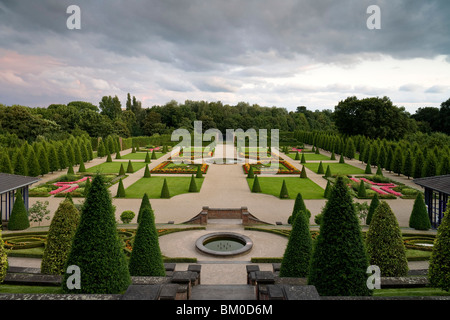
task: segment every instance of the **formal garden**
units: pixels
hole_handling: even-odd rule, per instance
[[[296,130],[289,135],[295,143],[285,142],[277,153],[268,148],[248,148],[237,150],[238,156],[250,161],[235,166],[248,189],[245,194],[248,203],[260,201],[259,194],[270,196],[273,206],[267,206],[277,224],[262,226],[247,226],[243,229],[276,234],[287,239],[287,247],[274,257],[251,257],[251,263],[281,263],[280,276],[302,278],[316,287],[320,295],[388,296],[393,295],[448,295],[447,266],[448,257],[448,210],[438,230],[432,229],[427,214],[423,193],[409,182],[411,178],[449,174],[449,148],[415,139],[390,141],[386,139],[372,139],[362,135],[348,136],[320,131]],[[73,263],[90,271],[80,292],[95,293],[124,293],[132,275],[146,275],[165,276],[161,262],[198,262],[195,256],[164,256],[156,241],[169,234],[205,230],[204,226],[154,224],[157,213],[150,205],[151,201],[171,202],[175,196],[182,194],[202,195],[202,187],[218,164],[196,162],[202,155],[212,159],[217,151],[191,147],[175,155],[185,163],[177,163],[166,154],[174,145],[168,145],[167,137],[126,139],[113,135],[101,139],[80,135],[55,141],[43,139],[9,146],[6,152],[0,152],[0,172],[43,177],[52,173],[55,177],[30,189],[29,196],[43,201],[58,198],[59,208],[51,215],[33,205],[25,214],[18,197],[7,230],[3,231],[0,256],[4,275],[6,257],[25,257],[42,259],[42,272],[67,276],[61,266]],[[427,285],[420,288],[368,290],[366,282],[368,266],[375,264],[381,268],[383,277],[421,277],[427,280]],[[389,200],[413,204],[408,225],[399,225]],[[425,274],[410,276],[408,262],[423,261],[429,266]],[[115,212],[115,201],[141,202],[141,209]],[[293,208],[289,218],[279,224],[277,219],[282,203],[292,203]],[[312,212],[298,199],[324,203],[321,212]],[[1,292],[32,292],[32,287],[26,289],[0,285]],[[94,270],[106,270],[108,281],[93,281],[101,277]],[[71,292],[66,288],[45,288],[43,292]],[[355,280],[343,287],[344,278]],[[103,232],[94,232],[100,225]],[[333,273],[338,267],[342,274]],[[67,213],[71,218],[60,218]],[[272,168],[275,159],[278,165]]]

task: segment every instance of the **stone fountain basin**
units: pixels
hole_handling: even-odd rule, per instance
[[[195,243],[197,249],[202,252],[211,255],[224,257],[237,255],[245,253],[249,251],[253,247],[253,243],[251,239],[245,235],[229,232],[215,232],[204,235],[197,239],[196,244]],[[221,240],[225,240],[233,242],[237,242],[239,248],[227,250],[214,250],[205,246],[213,241],[219,241]]]

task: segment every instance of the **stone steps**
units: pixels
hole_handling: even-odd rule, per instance
[[[255,286],[249,285],[199,285],[192,287],[191,293],[190,300],[256,300],[256,295]]]

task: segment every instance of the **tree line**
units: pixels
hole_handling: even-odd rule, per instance
[[[358,158],[362,162],[368,164],[373,167],[379,167],[388,171],[404,175],[408,177],[419,178],[440,175],[450,174],[450,143],[448,143],[449,136],[437,135],[441,138],[438,144],[426,143],[423,134],[413,134],[397,141],[379,138],[375,139],[368,138],[362,135],[348,136],[328,132],[297,130],[294,134],[295,139],[302,142],[333,153],[341,155],[350,159]],[[434,141],[436,138],[428,134],[429,140]],[[418,135],[420,139],[415,139]]]

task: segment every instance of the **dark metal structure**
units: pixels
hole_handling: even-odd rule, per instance
[[[34,177],[23,176],[10,174],[0,173],[0,210],[2,222],[4,221],[8,221],[14,204],[16,193],[19,189],[21,191],[22,195],[25,205],[25,206],[28,211],[29,197],[29,186],[39,181],[41,179]]]
[[[424,196],[425,204],[427,205],[429,217],[433,228],[437,228],[440,224],[443,217],[443,214],[446,210],[449,204],[450,188],[450,175],[444,175],[440,176],[437,176],[421,178],[414,179],[413,182],[420,186],[424,188]]]

